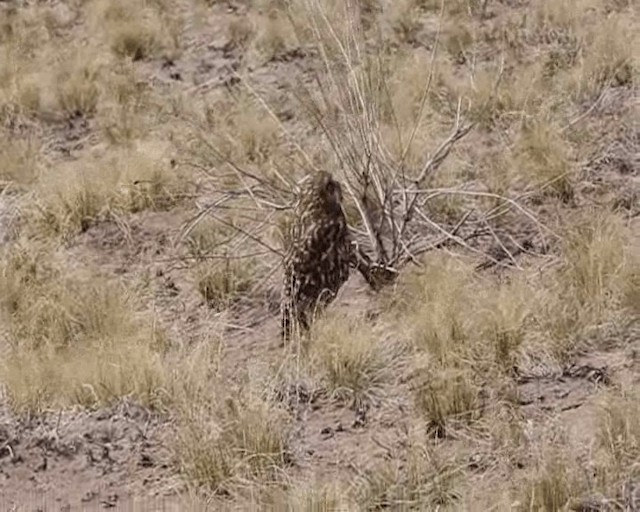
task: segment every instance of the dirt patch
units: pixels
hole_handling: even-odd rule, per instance
[[[131,501],[134,495],[140,504],[143,499],[171,504],[171,497],[181,490],[181,482],[171,465],[170,454],[166,446],[167,436],[170,430],[167,422],[160,417],[137,405],[124,402],[112,407],[91,412],[65,411],[45,414],[37,418],[17,417],[4,406],[0,413],[0,494],[3,498],[3,506],[13,510],[33,510],[44,504],[46,510],[80,510],[121,506]]]

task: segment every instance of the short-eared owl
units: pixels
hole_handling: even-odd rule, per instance
[[[302,330],[308,330],[315,312],[324,308],[333,301],[340,287],[347,281],[352,260],[352,248],[345,216],[342,207],[342,187],[327,171],[319,171],[314,173],[304,187],[295,210],[284,257],[284,287],[282,299],[282,334],[285,340],[290,339],[295,323]]]

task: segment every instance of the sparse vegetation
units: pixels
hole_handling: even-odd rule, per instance
[[[637,6],[628,0],[542,0],[537,2],[324,0],[169,1],[165,0],[71,0],[63,2],[0,2],[0,453],[7,478],[0,491],[11,507],[45,486],[74,508],[76,497],[113,506],[115,498],[95,494],[98,480],[108,490],[167,493],[189,509],[310,510],[635,510],[640,502],[639,316],[640,262],[637,110],[640,20]],[[348,284],[307,334],[282,347],[277,334],[282,247],[300,178],[315,169],[328,169],[343,185],[345,213],[358,245],[359,267]],[[80,456],[88,467],[81,480],[75,471]],[[130,438],[112,439],[119,428]]]
[[[248,482],[266,485],[277,482],[281,477],[281,470],[287,466],[289,457],[287,424],[286,415],[272,404],[259,397],[244,396],[239,399],[230,397],[217,403],[214,398],[208,406],[198,401],[184,404],[185,409],[180,418],[178,426],[179,432],[175,450],[179,463],[189,479],[195,484],[204,486],[215,494],[242,494],[242,489]],[[202,397],[187,397],[190,401],[206,398]]]
[[[81,164],[77,162],[62,162],[55,168],[48,171],[37,184],[35,190],[37,194],[33,220],[46,233],[68,237],[88,229],[91,224],[110,215],[147,210],[167,209],[181,202],[189,190],[189,183],[169,162],[163,145],[155,143],[132,150],[124,149],[89,157]]]
[[[358,404],[383,391],[387,384],[398,378],[402,363],[402,346],[395,340],[383,340],[361,320],[334,317],[325,319],[315,330],[315,337],[310,343],[310,359],[317,365],[321,380],[324,381],[327,391],[339,399]]]
[[[8,344],[0,372],[11,404],[18,410],[40,411],[52,406],[62,407],[78,403],[92,407],[108,404],[122,396],[133,395],[143,403],[153,406],[161,383],[161,358],[167,340],[151,318],[138,317],[130,310],[135,300],[121,285],[68,275],[52,260],[54,255],[45,249],[34,254],[35,246],[17,246],[5,256],[0,279],[2,287],[0,312],[6,332]]]
[[[373,469],[365,474],[356,494],[360,503],[364,502],[367,509],[377,509],[396,506],[427,507],[455,507],[461,496],[459,489],[461,476],[461,468],[454,459],[448,460],[443,459],[443,455],[435,449],[418,445],[414,445],[408,450],[406,467],[401,468],[394,462],[387,463]]]
[[[203,298],[212,308],[220,310],[230,306],[234,300],[239,297],[249,289],[253,279],[250,263],[228,258],[221,261],[207,262],[200,263],[195,269],[195,277],[198,289]]]

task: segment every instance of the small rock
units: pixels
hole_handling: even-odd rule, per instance
[[[330,427],[326,427],[322,429],[320,433],[326,439],[333,437],[334,433],[332,428]]]
[[[110,495],[105,499],[100,502],[103,507],[106,508],[111,508],[115,507],[118,501],[118,496],[117,494],[113,494],[111,495]]]
[[[140,467],[151,467],[155,464],[154,463],[152,459],[148,454],[144,453],[143,453],[139,462]]]
[[[81,501],[86,503],[87,502],[92,501],[97,495],[98,494],[94,491],[87,491],[81,499]]]
[[[355,419],[353,423],[353,428],[361,428],[365,426],[366,424],[366,408],[364,407],[358,407],[357,411],[356,409]]]

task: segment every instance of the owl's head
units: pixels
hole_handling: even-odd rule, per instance
[[[313,190],[313,195],[321,204],[323,209],[336,212],[340,210],[343,198],[342,188],[339,182],[335,180],[329,172],[325,171],[319,171],[314,174],[311,185]]]

